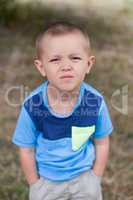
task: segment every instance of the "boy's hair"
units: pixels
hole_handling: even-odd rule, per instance
[[[36,40],[36,47],[37,55],[39,58],[42,51],[41,44],[43,37],[47,34],[54,36],[61,35],[69,33],[76,31],[82,32],[80,33],[86,38],[87,42],[87,47],[90,51],[90,41],[87,31],[80,25],[78,25],[75,23],[61,21],[58,21],[50,23],[48,25],[44,27],[44,29],[38,36]]]

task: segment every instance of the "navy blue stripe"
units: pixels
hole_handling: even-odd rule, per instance
[[[101,104],[102,98],[94,94],[89,91],[85,90],[82,99],[80,106],[77,107],[71,116],[63,118],[59,118],[51,114],[48,109],[44,104],[43,97],[41,92],[33,96],[25,102],[24,106],[31,118],[37,130],[43,133],[44,138],[51,140],[54,140],[63,138],[67,137],[71,137],[71,127],[73,126],[84,127],[89,126],[96,125],[97,120],[99,111]]]

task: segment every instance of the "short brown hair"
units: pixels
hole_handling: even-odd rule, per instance
[[[72,32],[77,31],[81,32],[87,40],[88,44],[88,49],[90,49],[90,40],[87,32],[81,25],[74,23],[62,21],[55,21],[57,22],[53,22],[46,25],[48,26],[45,26],[43,31],[39,34],[36,40],[36,46],[37,56],[39,57],[41,53],[42,49],[41,46],[41,42],[44,36],[44,35],[49,34],[53,36],[60,35]]]

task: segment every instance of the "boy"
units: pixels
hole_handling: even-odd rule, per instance
[[[47,78],[45,82],[31,93],[25,100],[23,105],[21,111],[13,137],[13,142],[20,147],[20,154],[21,164],[27,180],[30,186],[29,199],[34,200],[102,200],[101,183],[101,179],[107,162],[109,149],[109,136],[113,129],[108,110],[102,95],[92,87],[84,82],[85,75],[88,74],[95,61],[95,57],[91,53],[90,43],[88,35],[79,27],[69,23],[58,22],[50,25],[38,38],[36,42],[37,56],[35,60],[35,64],[41,75]]]

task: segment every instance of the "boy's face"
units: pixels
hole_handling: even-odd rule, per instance
[[[50,85],[61,91],[67,91],[65,92],[75,91],[79,88],[80,84],[84,79],[86,74],[89,73],[90,69],[94,62],[94,56],[90,56],[89,50],[87,46],[87,40],[81,33],[77,31],[78,32],[66,33],[68,34],[54,36],[48,35],[44,36],[41,46],[42,46],[42,52],[40,56],[40,59],[35,59],[35,64],[38,69],[42,75],[47,77],[48,80]]]

